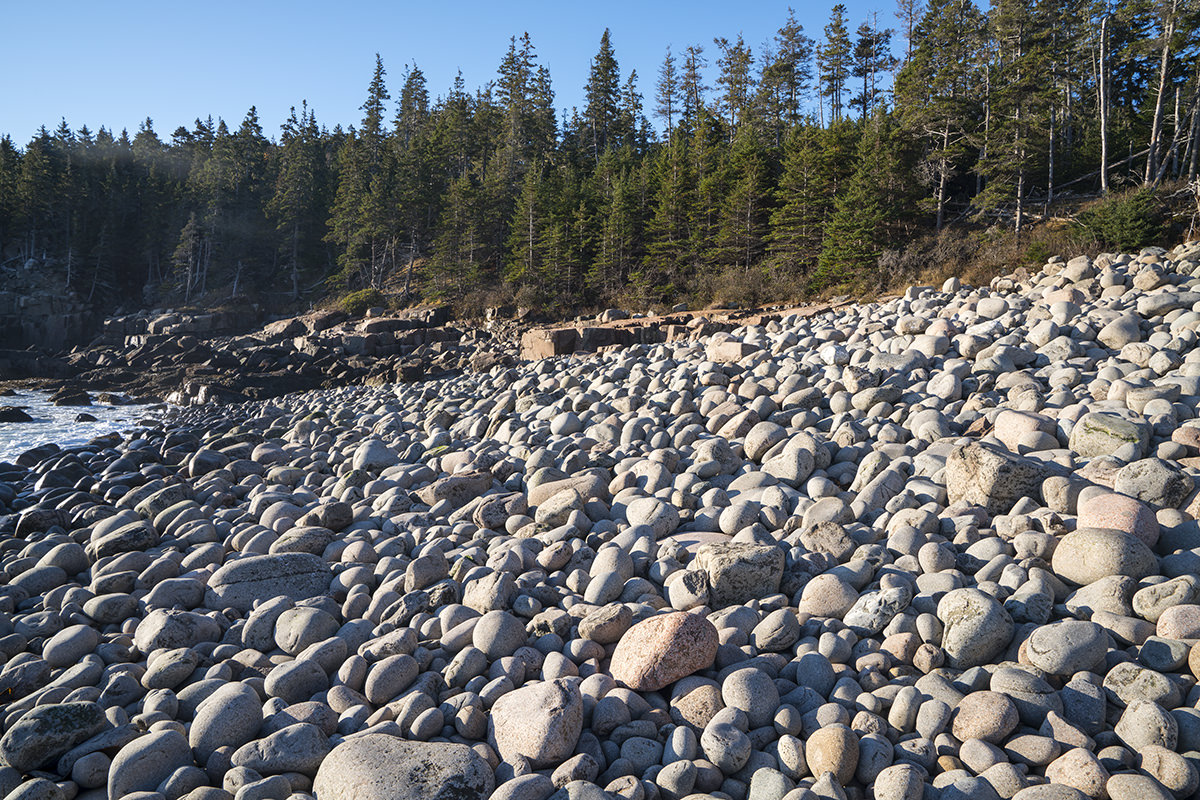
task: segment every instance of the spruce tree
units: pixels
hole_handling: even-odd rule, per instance
[[[703,47],[699,45],[689,45],[685,50],[681,80],[681,91],[683,99],[683,119],[689,129],[693,129],[702,110],[705,106],[705,96],[708,87],[704,84],[704,70],[709,65],[703,53]]]
[[[0,139],[0,253],[5,252],[10,242],[15,238],[18,225],[19,204],[18,199],[18,186],[20,171],[20,155],[9,134],[4,134]]]
[[[394,201],[397,212],[399,234],[404,243],[406,267],[402,293],[406,298],[411,291],[416,260],[423,252],[427,243],[429,229],[435,222],[435,168],[430,159],[431,152],[429,99],[424,75],[418,66],[414,65],[406,71],[392,136],[392,155],[395,162]]]
[[[541,286],[545,278],[548,266],[545,258],[544,237],[546,233],[549,200],[545,177],[545,165],[539,162],[531,165],[526,172],[513,216],[508,241],[508,255],[504,276],[506,281],[519,285],[537,287]]]
[[[624,286],[636,262],[640,234],[637,218],[638,200],[633,177],[630,173],[630,148],[618,152],[609,147],[604,153],[594,175],[596,204],[595,231],[595,255],[587,278],[591,288],[603,297],[615,297]]]
[[[344,138],[337,156],[338,181],[329,226],[329,240],[339,247],[338,263],[342,270],[333,279],[343,286],[379,286],[385,275],[394,270],[396,255],[396,231],[394,221],[394,205],[391,199],[391,179],[394,173],[394,160],[385,147],[387,132],[384,125],[385,102],[390,98],[384,80],[385,73],[381,59],[377,56],[373,77],[369,85],[367,99],[362,108],[364,115],[360,128]]]
[[[601,38],[598,52],[591,62],[589,78],[585,88],[586,105],[584,117],[590,133],[593,159],[598,163],[601,155],[609,143],[618,115],[620,81],[619,68],[611,42],[610,30],[606,28]]]
[[[614,145],[619,147],[631,146],[636,155],[644,152],[647,142],[644,134],[646,122],[643,110],[643,98],[637,87],[637,70],[632,70],[621,88],[617,117],[614,126]]]
[[[50,132],[42,125],[33,140],[27,145],[21,158],[16,190],[20,216],[25,234],[21,249],[21,259],[47,258],[61,242],[56,237],[62,230],[63,189],[66,181],[66,157]]]
[[[688,269],[691,245],[691,215],[695,199],[694,177],[688,150],[688,139],[679,131],[654,156],[654,192],[651,202],[651,213],[647,222],[647,256],[641,270],[645,284],[659,291],[668,291],[668,287],[683,287],[689,276]]]
[[[906,216],[904,208],[912,203],[908,188],[912,184],[903,155],[903,141],[886,113],[877,112],[865,126],[858,143],[856,162],[853,174],[835,199],[833,212],[829,219],[813,283],[816,288],[852,283],[862,286],[864,282],[878,280],[875,268],[883,247],[897,242],[897,225]]]
[[[783,101],[784,121],[790,126],[798,124],[801,120],[803,102],[809,91],[813,75],[812,61],[814,45],[812,39],[805,34],[803,27],[796,20],[794,11],[789,7],[787,20],[774,37],[777,46],[776,61],[776,72],[783,88]]]
[[[841,285],[864,278],[866,272],[872,269],[881,251],[880,230],[885,218],[871,163],[876,154],[869,149],[874,137],[864,136],[853,175],[835,199],[834,208],[825,228],[825,236],[812,283],[814,288],[819,289]]]
[[[852,56],[851,76],[861,79],[861,90],[850,99],[850,106],[859,110],[860,117],[864,119],[870,116],[882,93],[879,87],[881,76],[895,68],[897,61],[891,54],[891,39],[893,32],[890,28],[884,29],[878,27],[876,20],[869,22],[863,22],[856,31],[856,38]]]
[[[319,128],[305,101],[298,116],[294,106],[282,127],[278,155],[278,169],[273,193],[265,208],[274,222],[280,238],[282,263],[290,279],[292,299],[299,299],[299,276],[305,260],[314,265],[316,260],[309,260],[311,251],[315,246],[310,240],[311,233],[319,227],[321,173],[325,168]]]
[[[711,245],[718,235],[721,207],[727,191],[728,173],[726,134],[721,119],[701,107],[689,152],[691,159],[691,169],[696,185],[695,197],[690,214],[691,250],[694,267],[712,266],[718,263],[718,251]]]
[[[476,220],[476,191],[469,176],[463,175],[451,181],[444,198],[443,207],[427,275],[427,288],[434,297],[460,297],[476,288],[480,280],[478,253],[480,249],[480,237]]]
[[[740,34],[735,41],[731,42],[725,37],[714,38],[714,42],[721,54],[716,62],[719,70],[717,82],[722,91],[717,101],[717,106],[724,115],[728,133],[732,141],[748,113],[754,90],[751,68],[754,61],[752,53]]]
[[[817,63],[822,97],[828,99],[830,110],[830,122],[835,123],[841,119],[844,105],[844,92],[850,74],[852,47],[847,25],[846,8],[844,4],[839,3],[832,7],[829,23],[824,28],[825,40],[817,49]]]
[[[990,67],[996,88],[989,93],[989,116],[992,121],[986,152],[981,156],[979,169],[987,184],[977,200],[982,211],[1006,214],[1011,208],[1014,231],[1019,234],[1023,228],[1026,202],[1035,163],[1040,162],[1046,142],[1049,85],[1044,78],[1048,67],[1046,48],[1046,20],[1033,0],[994,0],[988,26],[996,44],[995,61]]]
[[[735,138],[729,159],[729,190],[723,202],[720,225],[715,245],[720,252],[720,259],[725,266],[746,273],[760,261],[766,239],[770,197],[768,165],[766,155],[756,133],[750,128],[744,128]]]
[[[785,158],[775,197],[777,208],[771,215],[768,239],[767,262],[773,271],[789,274],[807,274],[814,268],[821,250],[825,222],[833,195],[830,166],[826,160],[820,130],[814,122],[793,127],[785,143]]]
[[[982,47],[979,37],[986,20],[971,0],[931,0],[928,11],[913,31],[911,55],[897,76],[895,90],[898,117],[910,134],[923,140],[927,171],[932,177],[935,223],[938,230],[942,229],[952,181],[967,155],[981,110],[977,52]]]
[[[665,138],[669,138],[674,127],[675,117],[679,112],[680,102],[680,87],[679,76],[674,56],[669,45],[659,70],[656,91],[654,113],[665,125]]]

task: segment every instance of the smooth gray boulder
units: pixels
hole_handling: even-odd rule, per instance
[[[212,609],[233,608],[243,613],[250,611],[255,601],[285,596],[297,601],[322,595],[328,590],[332,577],[329,567],[319,556],[309,553],[282,553],[276,554],[248,556],[231,561],[212,574],[205,597],[205,605]]]
[[[323,761],[313,783],[313,792],[321,800],[484,800],[491,795],[495,786],[493,771],[485,760],[472,749],[460,744],[414,742],[383,734],[368,734],[347,741],[335,747]]]
[[[108,725],[103,709],[95,702],[72,702],[39,706],[29,711],[7,729],[0,741],[0,763],[23,772],[34,770],[56,759],[77,745],[103,730]]]

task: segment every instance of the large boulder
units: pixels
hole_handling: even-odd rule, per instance
[[[716,656],[719,643],[717,629],[705,618],[696,614],[675,612],[656,615],[634,625],[622,636],[613,653],[610,671],[613,677],[636,691],[656,691],[684,677],[711,666]]]
[[[1007,513],[1017,501],[1025,497],[1039,498],[1041,483],[1051,474],[1048,466],[1043,462],[1017,455],[999,447],[981,442],[974,442],[954,449],[947,458],[945,472],[947,492],[951,504],[963,503],[985,507],[991,515]]]
[[[551,681],[530,684],[501,696],[493,705],[489,719],[488,739],[503,760],[510,763],[521,757],[526,758],[535,770],[558,765],[573,753],[583,727],[583,700],[576,681],[556,679]]]
[[[313,784],[313,793],[321,800],[485,800],[494,790],[494,774],[488,763],[474,750],[462,744],[408,741],[384,734],[368,734],[346,741],[333,749],[321,764]]]
[[[938,603],[937,616],[944,626],[942,647],[952,668],[964,669],[989,663],[1009,645],[1015,630],[1011,616],[995,598],[975,588],[962,588],[949,591]]]
[[[776,546],[739,543],[702,544],[697,553],[694,568],[704,571],[708,576],[712,602],[715,607],[743,604],[751,600],[778,592],[784,567],[785,558],[783,550]]]
[[[1070,433],[1069,447],[1084,458],[1089,458],[1112,454],[1123,446],[1133,444],[1138,458],[1144,457],[1148,449],[1151,431],[1149,425],[1143,422],[1135,422],[1113,414],[1098,412],[1093,412],[1085,415],[1076,422]]]
[[[322,595],[328,590],[332,577],[329,567],[320,557],[310,553],[282,553],[276,554],[249,556],[229,562],[215,572],[209,580],[204,604],[211,609],[233,608],[244,613],[250,610],[256,600],[265,600],[285,596],[297,601]]]
[[[1139,580],[1153,573],[1158,565],[1157,558],[1145,542],[1131,534],[1122,531],[1100,528],[1080,528],[1064,536],[1055,548],[1052,558],[1052,568],[1059,577],[1079,585],[1087,585],[1111,575],[1123,575]]]
[[[95,702],[73,702],[39,706],[27,712],[7,730],[0,740],[0,762],[21,772],[26,773],[47,764],[102,730],[107,722],[102,708]]]

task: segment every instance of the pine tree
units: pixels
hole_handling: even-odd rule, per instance
[[[997,46],[996,57],[992,70],[997,87],[989,95],[990,116],[993,121],[987,150],[980,160],[980,171],[986,181],[985,189],[977,200],[984,211],[1004,211],[1012,204],[1014,231],[1020,235],[1024,221],[1026,197],[1031,183],[1031,172],[1044,150],[1044,133],[1048,127],[1045,115],[1049,107],[1046,81],[1045,22],[1033,0],[994,0],[988,27]]]
[[[881,75],[894,69],[898,61],[891,55],[891,38],[893,33],[891,29],[879,29],[876,21],[861,23],[856,32],[856,39],[852,57],[851,75],[862,80],[862,90],[850,99],[850,106],[859,110],[861,118],[865,119],[870,116],[882,93],[879,87]]]
[[[683,99],[683,118],[689,129],[694,129],[698,118],[705,105],[705,94],[708,88],[704,83],[703,73],[708,64],[707,60],[703,54],[703,47],[698,45],[689,45],[685,51],[681,84],[681,88]]]
[[[298,117],[295,107],[291,108],[289,116],[282,127],[279,149],[279,162],[274,192],[267,205],[267,212],[274,221],[280,238],[284,265],[290,278],[292,298],[299,299],[299,276],[304,262],[315,245],[308,240],[319,224],[321,211],[320,192],[325,166],[319,131],[313,114],[304,102]]]
[[[586,104],[584,117],[590,133],[593,158],[598,163],[602,153],[609,144],[609,139],[618,120],[619,91],[620,85],[619,69],[611,42],[610,31],[606,28],[601,37],[599,51],[591,63],[589,79],[585,87]]]
[[[830,166],[826,161],[819,128],[813,123],[795,126],[786,140],[783,170],[776,192],[776,210],[771,214],[767,256],[768,264],[774,271],[791,274],[801,274],[811,272],[821,251],[824,225],[833,194]]]
[[[942,230],[951,183],[968,151],[970,137],[980,114],[976,53],[980,47],[978,36],[986,21],[971,0],[932,0],[927,12],[913,32],[913,48],[909,58],[897,77],[895,89],[898,117],[907,130],[925,142],[925,162],[933,179],[936,228]]]
[[[845,87],[850,74],[852,47],[847,27],[846,8],[844,4],[838,3],[832,9],[829,23],[824,27],[825,40],[817,49],[817,64],[821,87],[821,96],[829,101],[831,124],[839,121],[842,117]]]
[[[668,45],[663,62],[659,70],[656,86],[656,101],[654,109],[654,114],[665,123],[665,136],[669,138],[674,127],[675,115],[679,112],[680,102],[680,88],[679,77],[674,57]]]
[[[745,127],[735,138],[729,160],[729,191],[724,199],[718,235],[715,244],[720,253],[720,259],[726,267],[746,272],[759,262],[765,245],[770,196],[768,166],[765,152],[754,131]]]
[[[754,90],[751,69],[754,59],[751,51],[740,36],[732,43],[725,37],[714,38],[714,43],[720,51],[717,63],[719,70],[717,82],[722,91],[717,103],[717,108],[724,114],[728,125],[727,129],[732,141],[750,109],[750,103]]]

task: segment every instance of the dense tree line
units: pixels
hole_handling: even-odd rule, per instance
[[[900,0],[897,37],[879,13],[855,26],[840,3],[815,39],[790,15],[771,39],[754,47],[740,36],[668,50],[648,91],[635,71],[622,71],[608,30],[592,60],[582,108],[557,113],[551,77],[528,35],[513,38],[492,82],[470,91],[460,77],[434,98],[418,66],[405,67],[394,97],[378,57],[357,128],[323,128],[306,104],[293,111],[274,140],[265,136],[253,107],[235,129],[207,118],[161,139],[148,118],[133,136],[59,125],[18,148],[8,136],[0,140],[0,255],[5,262],[36,259],[64,270],[76,292],[110,304],[146,292],[178,299],[219,298],[252,287],[294,297],[324,281],[349,289],[377,286],[451,299],[504,284],[534,302],[570,305],[619,299],[663,300],[714,279],[744,283],[779,277],[817,289],[871,273],[883,251],[956,221],[975,219],[1019,230],[1064,192],[1103,192],[1115,187],[1195,178],[1200,150],[1200,13],[1192,0],[993,0],[987,9],[970,0]]]

